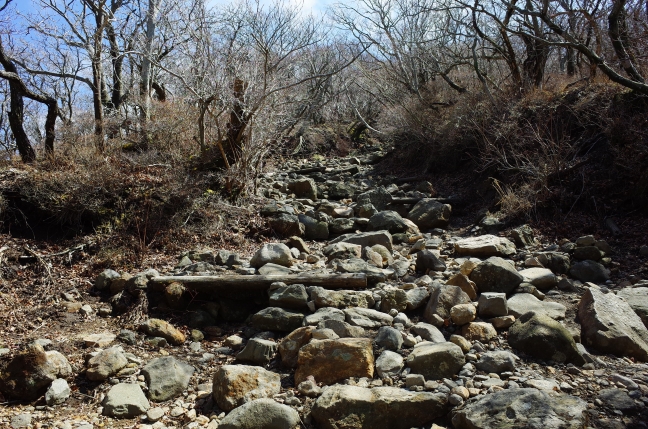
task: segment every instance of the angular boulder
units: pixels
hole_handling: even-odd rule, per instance
[[[432,293],[424,312],[424,318],[432,323],[433,315],[437,315],[444,319],[450,319],[450,312],[452,307],[459,304],[471,304],[472,302],[469,296],[458,286],[453,286],[445,285],[435,289]]]
[[[437,228],[446,228],[448,224],[452,210],[450,205],[441,203],[436,200],[429,198],[423,198],[413,206],[406,217],[413,222],[422,230]]]
[[[516,248],[514,243],[505,238],[492,235],[483,235],[476,237],[471,237],[459,240],[455,244],[455,250],[457,254],[464,256],[486,257],[497,256],[510,256],[516,254]]]
[[[455,429],[478,429],[525,428],[566,429],[581,429],[585,424],[585,418],[582,413],[587,409],[587,402],[577,397],[559,393],[543,391],[532,388],[503,390],[483,396],[469,403],[464,407],[454,412],[452,419],[452,424]]]
[[[260,330],[265,330],[285,332],[290,332],[302,326],[304,314],[287,310],[277,307],[268,307],[251,316],[250,321],[251,326]]]
[[[534,312],[540,314],[544,314],[556,320],[561,320],[565,318],[566,312],[566,307],[559,303],[547,301],[541,301],[533,295],[529,293],[520,293],[512,296],[507,302],[508,312],[515,317],[519,317],[528,312]]]
[[[394,211],[383,211],[375,214],[370,218],[367,227],[367,231],[374,231],[387,230],[392,234],[404,232],[408,231],[408,225],[398,213]]]
[[[356,386],[336,385],[330,387],[318,398],[311,412],[318,428],[325,429],[373,429],[378,428],[401,429],[409,429],[413,427],[420,427],[433,420],[445,414],[447,401],[445,393],[414,392],[394,387],[375,387],[370,389]]]
[[[344,338],[332,340],[324,340],[310,343],[302,347],[299,352],[297,369],[295,373],[295,384],[297,385],[312,375],[317,381],[326,384],[333,384],[344,380],[350,377],[373,377],[374,369],[374,359],[371,339],[365,338]]]
[[[169,400],[182,394],[188,387],[191,377],[195,371],[194,367],[171,356],[165,356],[151,360],[141,371],[144,376],[148,387],[149,397],[151,400],[159,402]]]
[[[491,257],[486,260],[478,264],[472,271],[469,277],[476,285],[480,292],[496,292],[510,294],[523,280],[523,276],[517,272],[512,263],[499,257]]]
[[[302,346],[308,343],[312,337],[312,333],[315,328],[311,326],[305,326],[295,330],[282,339],[278,347],[279,353],[281,357],[281,362],[284,367],[293,368],[297,365],[297,361],[298,353]]]
[[[371,247],[377,244],[384,246],[390,251],[392,250],[392,243],[393,243],[391,234],[387,231],[376,231],[372,232],[368,232],[355,234],[345,234],[331,241],[330,244],[335,244],[341,242],[360,245],[362,248],[367,247]]]
[[[107,393],[103,402],[103,415],[118,418],[132,418],[137,417],[146,412],[151,407],[139,384],[134,384],[120,383],[112,387]]]
[[[217,368],[213,378],[213,385],[212,394],[214,401],[222,410],[229,411],[243,404],[257,399],[271,397],[280,392],[281,386],[280,375],[259,367],[242,365],[224,365]]]
[[[268,263],[272,263],[283,266],[290,267],[293,263],[293,258],[289,248],[284,243],[269,243],[262,246],[254,255],[250,261],[250,267],[259,268]]]
[[[576,365],[582,365],[586,362],[581,355],[572,336],[564,326],[550,317],[544,314],[530,312],[523,315],[509,328],[508,341],[511,347],[530,355],[545,360],[550,360],[561,363],[572,363]]]
[[[581,331],[583,343],[603,352],[621,356],[630,356],[644,362],[648,361],[648,330],[639,316],[635,313],[627,302],[613,293],[604,293],[596,287],[589,287],[582,296],[578,308],[578,318],[581,324]]]
[[[426,344],[414,348],[413,352],[406,358],[407,366],[411,369],[412,373],[421,374],[428,380],[439,380],[445,378],[451,378],[459,372],[465,363],[464,355],[460,347],[453,343],[448,342],[442,343]]]
[[[617,293],[617,296],[625,300],[633,310],[641,319],[646,327],[648,328],[648,287],[639,287],[635,288],[624,288]]]

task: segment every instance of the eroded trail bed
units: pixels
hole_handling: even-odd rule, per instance
[[[647,428],[648,422],[648,279],[626,274],[614,246],[597,236],[569,236],[551,243],[527,225],[505,225],[488,215],[477,224],[459,228],[452,222],[456,197],[435,195],[429,182],[384,183],[373,177],[372,166],[380,154],[334,160],[317,163],[290,163],[259,178],[260,205],[249,207],[264,216],[276,236],[263,245],[236,251],[213,248],[188,249],[180,255],[150,255],[140,272],[117,266],[96,275],[88,265],[84,247],[53,251],[28,247],[25,241],[9,238],[0,248],[1,287],[0,376],[0,427],[79,428],[373,428]],[[645,265],[648,248],[643,248],[632,257]]]

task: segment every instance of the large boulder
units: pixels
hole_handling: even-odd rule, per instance
[[[358,195],[356,199],[357,205],[363,206],[368,205],[372,205],[379,211],[385,210],[392,201],[392,197],[390,193],[382,186],[371,190]]]
[[[492,235],[483,235],[476,237],[471,237],[459,240],[455,244],[455,250],[457,254],[464,256],[486,257],[495,256],[510,256],[516,254],[516,248],[514,243],[505,238]]]
[[[360,258],[361,254],[362,246],[358,244],[354,244],[345,242],[339,242],[334,244],[331,244],[323,248],[323,252],[329,261],[335,259],[343,259]]]
[[[309,298],[304,285],[300,284],[287,285],[283,283],[278,282],[271,284],[268,294],[269,292],[269,306],[294,309],[300,309],[306,307]]]
[[[436,200],[428,198],[424,198],[414,205],[406,217],[412,221],[422,230],[437,228],[446,228],[448,224],[452,209],[450,205],[441,203]]]
[[[330,307],[323,307],[318,309],[315,313],[307,315],[304,319],[303,324],[309,326],[316,326],[320,323],[327,320],[334,320],[345,321],[345,313],[341,310],[336,308]]]
[[[165,401],[181,395],[188,387],[191,377],[195,371],[194,367],[171,356],[165,356],[151,360],[141,371],[144,376],[148,387],[149,398],[154,401]]]
[[[300,422],[299,413],[287,405],[280,404],[272,399],[258,399],[247,403],[235,409],[222,419],[218,427],[220,429],[293,429],[299,426]]]
[[[541,290],[547,290],[552,288],[556,286],[559,280],[557,276],[550,270],[546,268],[534,267],[526,269],[520,271],[519,274],[523,276],[524,282],[529,283],[535,286]]]
[[[459,304],[471,304],[472,302],[470,298],[460,287],[445,285],[435,289],[432,293],[424,312],[424,318],[428,321],[433,322],[433,315],[437,315],[444,319],[450,319],[451,315],[450,312],[452,307]]]
[[[610,271],[601,264],[591,260],[585,260],[573,264],[569,272],[571,276],[583,282],[603,283],[609,279],[610,275]]]
[[[295,374],[295,384],[297,385],[312,375],[319,382],[326,384],[333,384],[344,380],[350,377],[373,377],[374,369],[374,359],[371,339],[365,338],[344,338],[332,340],[323,340],[309,343],[300,349],[298,357],[298,365]]]
[[[354,234],[345,234],[331,241],[330,244],[342,242],[360,245],[362,248],[367,247],[371,247],[377,244],[384,246],[391,251],[393,242],[391,234],[387,231],[372,231],[374,232],[369,232]]]
[[[288,247],[282,243],[269,243],[263,245],[254,255],[250,261],[250,266],[257,268],[259,268],[268,263],[272,263],[283,266],[290,267],[293,263],[293,258]]]
[[[398,213],[394,211],[383,211],[375,214],[370,218],[367,226],[367,230],[374,231],[386,230],[393,234],[405,232],[408,230],[408,225]]]
[[[542,391],[532,388],[502,390],[489,395],[481,396],[454,412],[452,419],[452,424],[455,429],[486,429],[519,428],[568,429],[579,429],[585,426],[585,420],[583,413],[587,407],[586,401],[576,397],[554,392]]]
[[[32,401],[43,395],[48,387],[55,379],[69,377],[72,373],[72,369],[66,357],[57,351],[45,351],[40,344],[32,343],[24,351],[13,358],[0,372],[0,390],[6,398],[17,399],[23,401]]]
[[[121,383],[113,386],[107,393],[103,402],[103,415],[118,418],[132,418],[137,417],[146,412],[151,407],[139,384],[133,384]]]
[[[309,240],[327,240],[329,236],[329,227],[327,222],[313,218],[304,214],[298,214],[299,222],[303,224],[305,228],[305,238]]]
[[[96,381],[102,381],[115,374],[127,365],[128,361],[120,346],[116,346],[101,351],[88,361],[88,368],[86,372],[86,376],[89,380]]]
[[[648,287],[639,287],[635,288],[624,288],[617,293],[617,296],[625,300],[634,311],[641,319],[646,327],[648,328]]]
[[[377,428],[406,429],[413,427],[422,427],[427,423],[445,414],[445,408],[447,400],[445,394],[424,392],[414,392],[393,387],[375,387],[370,389],[356,386],[342,385],[328,387],[318,399],[313,407],[312,414],[318,428],[327,429],[373,429]]]
[[[628,303],[613,293],[605,293],[594,286],[585,291],[578,306],[578,316],[581,326],[583,342],[602,352],[609,353],[620,356],[630,356],[642,361],[648,361],[648,331],[641,319],[632,309]]]
[[[491,257],[477,265],[470,274],[470,278],[476,285],[480,292],[497,292],[509,294],[523,281],[523,276],[517,272],[512,263],[499,257]]]
[[[217,368],[213,378],[213,386],[212,393],[214,401],[222,410],[229,411],[247,402],[262,398],[271,397],[280,392],[281,386],[280,375],[259,367],[242,365],[224,365]]]
[[[538,314],[544,314],[556,320],[561,320],[565,318],[566,312],[566,307],[559,303],[547,301],[541,301],[533,295],[528,293],[520,293],[512,296],[507,302],[508,312],[515,317],[519,317],[528,312],[534,312]]]
[[[564,326],[547,315],[530,312],[525,314],[510,327],[508,334],[508,343],[514,348],[535,357],[545,360],[550,360],[561,363],[572,363],[578,365],[582,365],[586,362],[579,352],[572,336]]]
[[[287,310],[277,307],[268,307],[251,316],[250,321],[251,326],[260,330],[264,330],[290,332],[302,326],[304,314]]]
[[[270,218],[268,222],[271,228],[281,237],[298,236],[303,236],[305,232],[305,226],[299,222],[298,216],[285,213],[281,213]]]
[[[295,330],[282,339],[278,347],[279,353],[281,357],[281,362],[283,366],[290,368],[296,367],[298,354],[300,349],[312,339],[312,332],[315,328],[311,326],[305,326]]]
[[[464,355],[460,347],[453,343],[448,342],[442,343],[431,343],[415,347],[411,354],[407,358],[406,362],[412,373],[421,374],[428,380],[439,380],[444,378],[448,378],[452,379],[461,369],[465,363]]]
[[[366,291],[340,290],[331,290],[320,287],[311,287],[310,289],[311,299],[317,308],[328,307],[342,308],[355,307],[361,307],[366,308],[373,307],[375,303],[372,292]]]
[[[429,270],[436,271],[446,271],[446,266],[445,262],[436,255],[433,251],[426,249],[419,251],[416,255],[416,271],[425,273]]]
[[[483,292],[479,298],[478,303],[478,311],[480,316],[486,318],[499,317],[508,315],[508,309],[506,295],[505,293],[491,292]]]
[[[296,198],[305,198],[313,200],[317,200],[317,187],[313,179],[307,178],[303,178],[292,181],[288,183],[288,189],[295,194]]]

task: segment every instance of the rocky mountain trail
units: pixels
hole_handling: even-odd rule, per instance
[[[551,241],[527,225],[505,225],[489,214],[475,224],[453,225],[453,206],[460,198],[436,194],[429,181],[399,181],[377,176],[372,167],[384,154],[373,153],[362,156],[330,159],[317,162],[292,161],[256,179],[260,205],[248,208],[264,217],[274,237],[251,251],[216,248],[185,249],[180,255],[158,255],[144,262],[144,270],[102,270],[97,276],[84,262],[83,248],[72,252],[67,263],[33,254],[30,260],[5,255],[25,246],[16,239],[0,253],[1,271],[12,270],[16,285],[30,269],[40,274],[43,282],[17,291],[7,279],[0,290],[4,326],[0,332],[0,426],[19,428],[266,428],[466,428],[536,427],[555,428],[648,428],[648,278],[625,274],[614,245],[595,235],[570,236]],[[647,252],[637,249],[633,257],[645,264]]]

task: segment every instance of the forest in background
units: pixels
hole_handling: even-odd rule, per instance
[[[212,5],[204,0],[33,0],[29,13],[20,10],[16,0],[0,0],[0,80],[1,220],[6,231],[52,234],[52,225],[69,233],[129,230],[141,246],[149,245],[160,230],[181,226],[222,225],[224,208],[231,202],[242,205],[255,196],[255,176],[283,159],[354,153],[379,148],[388,153],[382,164],[383,172],[448,181],[470,198],[475,195],[502,218],[541,218],[546,211],[563,220],[575,210],[593,211],[601,222],[614,215],[640,213],[648,201],[648,83],[648,1],[365,0],[333,4],[324,15],[311,15],[293,3],[249,1]]]

